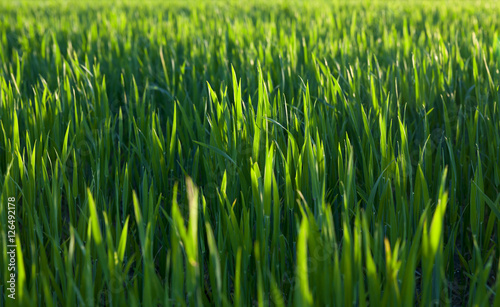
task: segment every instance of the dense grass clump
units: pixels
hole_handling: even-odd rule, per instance
[[[500,306],[499,258],[500,246],[500,113],[499,109],[500,51],[498,5],[366,2],[355,4],[262,1],[182,3],[99,3],[91,1],[0,4],[0,241],[1,305],[38,306],[141,306],[292,306],[376,306],[449,305]],[[11,197],[16,197],[17,300],[8,300],[4,281],[8,280],[7,201]]]

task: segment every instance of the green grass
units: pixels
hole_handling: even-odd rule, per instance
[[[10,3],[0,3],[0,237],[1,305],[34,306],[202,306],[361,306],[500,305],[499,257],[500,247],[500,127],[499,94],[500,66],[500,5],[440,2],[329,4],[325,2],[267,2],[137,3],[58,2]],[[7,198],[16,197],[17,261],[17,297],[14,302],[7,297]]]

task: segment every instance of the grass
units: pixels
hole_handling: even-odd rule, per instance
[[[438,2],[329,4],[325,2],[249,2],[153,3],[44,2],[35,4],[2,2],[0,12],[0,247],[7,251],[7,199],[16,198],[17,296],[15,302],[6,297],[7,255],[3,251],[0,258],[2,306],[104,306],[204,306],[362,306],[499,305],[500,167],[500,114],[499,109],[500,51],[498,5]]]

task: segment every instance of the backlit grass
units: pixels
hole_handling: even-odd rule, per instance
[[[0,305],[39,306],[205,306],[325,306],[500,305],[499,261],[500,175],[500,136],[499,86],[500,74],[499,5],[414,2],[404,4],[369,2],[346,4],[259,1],[186,3],[175,2],[121,3],[74,2],[6,3],[0,4],[0,250],[7,250],[7,197],[17,198],[17,300],[2,297]],[[2,251],[0,262],[2,296],[6,295],[7,255]]]

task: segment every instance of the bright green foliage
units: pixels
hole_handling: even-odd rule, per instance
[[[24,306],[234,306],[364,306],[499,305],[500,203],[500,36],[499,4],[459,4],[426,2],[333,4],[328,1],[275,1],[119,2],[78,1],[60,2],[54,0],[31,3],[0,2],[0,270],[2,295],[7,293],[2,283],[7,280],[7,197],[17,198],[17,301],[1,297],[0,307],[9,304]]]

